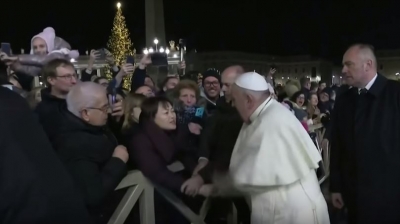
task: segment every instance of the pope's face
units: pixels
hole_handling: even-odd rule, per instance
[[[250,114],[249,115],[248,104],[248,100],[245,93],[237,86],[235,85],[233,85],[231,93],[232,95],[232,99],[235,106],[238,111],[244,122],[249,122]]]

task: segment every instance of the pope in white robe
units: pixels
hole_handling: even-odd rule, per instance
[[[294,115],[282,105],[270,97],[269,86],[263,77],[255,72],[242,74],[238,77],[232,90],[235,106],[245,122],[241,130],[232,154],[230,166],[230,174],[235,188],[251,198],[252,224],[330,224],[326,202],[319,185],[316,173],[321,156],[308,134]]]

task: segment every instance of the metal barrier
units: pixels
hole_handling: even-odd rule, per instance
[[[330,157],[329,142],[323,142],[323,137],[326,130],[325,129],[322,124],[316,124],[318,125],[313,125],[309,127],[309,131],[311,132],[315,132],[316,134],[316,139],[315,139],[318,151],[320,152],[322,159],[322,167],[324,174],[324,175],[319,181],[320,185],[326,181],[330,174],[330,166],[329,168]]]
[[[117,190],[125,188],[129,188],[107,224],[123,224],[136,203],[139,200],[141,224],[155,224],[154,201],[154,190],[156,190],[180,212],[185,217],[194,224],[205,224],[204,220],[209,209],[210,205],[210,199],[205,200],[200,211],[200,215],[196,214],[177,197],[172,193],[160,186],[154,185],[137,170],[129,172],[127,176],[123,179],[116,189]],[[322,138],[324,130],[322,126],[316,126],[312,130],[317,133],[317,147],[322,157],[322,164],[325,175],[319,180],[319,184],[322,184],[329,176],[329,163],[330,157],[329,142],[322,144]],[[184,167],[180,162],[176,162],[167,167],[173,172],[178,172],[184,169]],[[237,224],[237,211],[234,205],[232,203],[232,209],[233,213],[229,215],[229,223]]]
[[[139,198],[140,214],[141,224],[155,224],[154,199],[154,190],[156,190],[180,212],[185,217],[193,224],[203,224],[210,206],[210,199],[208,198],[204,201],[199,215],[196,214],[177,197],[174,194],[160,186],[154,185],[146,178],[143,175],[139,170],[129,171],[127,176],[123,179],[116,189],[117,190],[125,188],[129,188],[107,224],[123,224]],[[228,217],[228,223],[233,224],[237,224],[237,212],[236,207],[232,203],[232,212]],[[173,172],[178,172],[185,168],[184,167],[181,162],[176,162],[167,167]]]
[[[129,188],[110,219],[108,224],[123,224],[136,203],[139,198],[140,206],[140,216],[141,224],[155,224],[154,201],[154,189],[151,183],[144,177],[140,171],[135,170],[129,172],[127,176],[124,178],[116,189],[117,190],[129,187]]]
[[[141,224],[155,224],[154,201],[154,188],[181,213],[185,217],[194,224],[205,224],[204,220],[208,210],[209,200],[205,200],[201,209],[200,216],[196,214],[179,199],[169,191],[159,186],[154,187],[154,185],[146,178],[143,175],[139,170],[129,171],[127,176],[123,179],[116,189],[117,190],[129,187],[128,191],[125,194],[109,221],[108,224],[123,224],[139,198],[140,214]],[[167,167],[173,172],[178,172],[185,168],[180,162],[176,162]]]

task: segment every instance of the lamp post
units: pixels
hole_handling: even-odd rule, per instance
[[[177,58],[179,57],[178,52],[179,54],[179,50],[175,47],[175,42],[173,41],[169,41],[170,47],[168,47],[158,46],[159,42],[157,38],[156,39],[155,37],[154,42],[156,48],[155,49],[151,46],[147,47],[143,49],[143,53],[144,55],[151,54],[156,52],[163,53],[164,53],[169,56],[167,57]],[[185,48],[184,50],[186,50]]]
[[[159,42],[157,38],[155,38],[154,41],[154,43],[156,47],[156,53],[158,50],[158,44]]]
[[[117,8],[120,9],[121,7],[121,3],[119,1],[117,4]]]

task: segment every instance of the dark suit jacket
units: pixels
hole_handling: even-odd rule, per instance
[[[70,112],[65,111],[62,118],[65,122],[53,142],[55,149],[58,153],[60,158],[64,163],[73,178],[78,189],[91,211],[95,211],[101,207],[106,196],[111,194],[126,174],[126,164],[119,158],[112,157],[114,150],[118,144],[116,139],[110,131],[105,127],[98,127],[87,124]]]
[[[25,100],[16,93],[6,88],[0,87],[0,183],[0,223],[19,223],[46,224],[59,223],[61,224],[90,223],[90,219],[85,207],[82,199],[74,189],[73,181],[52,148],[43,130]]]
[[[400,99],[400,83],[387,79],[379,74],[376,81],[365,95],[359,95],[357,88],[349,89],[336,99],[333,115],[332,131],[331,167],[330,184],[331,192],[341,192],[349,212],[350,223],[370,224],[379,223],[391,224],[400,223],[400,193],[399,189],[400,183]]]
[[[212,178],[215,172],[219,172],[223,173],[229,170],[230,161],[233,149],[243,123],[241,118],[235,107],[226,102],[225,98],[221,97],[217,102],[217,107],[216,111],[212,117],[210,117],[205,128],[202,132],[200,147],[200,156],[203,157],[208,158],[209,162],[206,167],[199,171],[199,175],[207,182],[212,182]]]
[[[143,174],[152,181],[175,192],[180,192],[181,185],[186,181],[186,176],[179,173],[173,173],[166,167],[176,161],[182,161],[189,178],[197,163],[185,148],[187,146],[185,141],[187,134],[186,130],[181,130],[177,132],[167,132],[162,130],[152,121],[140,123],[140,129],[134,136],[129,145],[129,150],[131,162],[134,163]]]

